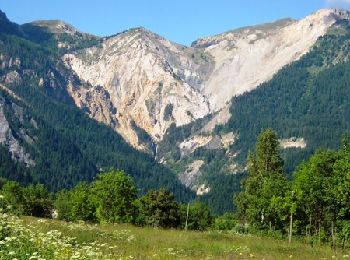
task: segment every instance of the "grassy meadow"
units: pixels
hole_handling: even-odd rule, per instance
[[[29,236],[36,237],[52,236],[52,233],[59,233],[60,238],[53,242],[48,242],[41,245],[43,247],[48,247],[48,243],[53,243],[60,251],[65,245],[68,249],[62,254],[54,253],[54,259],[267,259],[349,259],[350,252],[339,250],[334,254],[328,245],[319,245],[312,247],[309,244],[294,240],[290,246],[286,240],[281,240],[265,237],[260,237],[249,235],[240,235],[229,232],[212,231],[200,232],[156,229],[148,227],[141,228],[125,224],[119,224],[91,225],[83,223],[69,223],[57,220],[43,219],[28,217],[22,217],[17,220],[16,226],[31,232]],[[42,248],[38,247],[38,253],[32,252],[30,258],[27,253],[27,258],[15,257],[18,259],[51,259],[49,254],[38,257]],[[14,255],[17,249],[13,249],[12,255]],[[4,259],[16,259],[10,256]],[[90,251],[87,255],[84,250]],[[2,248],[0,244],[0,253]]]

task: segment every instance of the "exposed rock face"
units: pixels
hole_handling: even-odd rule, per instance
[[[22,80],[18,72],[16,71],[12,71],[8,73],[7,72],[5,79],[5,83],[8,84],[13,84],[17,85],[21,83]]]
[[[210,187],[205,185],[206,184],[202,184],[197,188],[196,195],[198,196],[202,196],[210,192],[211,188],[210,190]]]
[[[281,20],[274,23],[252,27],[248,27],[228,32],[223,34],[198,40],[192,46],[205,49],[205,52],[213,56],[215,61],[215,67],[213,72],[206,83],[204,91],[209,100],[212,110],[215,111],[226,106],[232,97],[254,89],[264,82],[272,78],[273,75],[284,66],[296,60],[309,51],[319,37],[324,35],[330,26],[339,18],[348,18],[348,13],[343,11],[329,9],[322,10],[299,21],[295,21],[288,19]]]
[[[202,174],[199,169],[203,166],[204,162],[205,161],[200,160],[196,160],[189,165],[184,173],[179,175],[179,179],[183,185],[184,184],[187,188],[188,187],[196,189],[196,186],[198,179]]]
[[[206,145],[213,139],[212,136],[207,136],[195,135],[190,138],[185,140],[179,145],[181,158],[185,157],[192,153],[198,148],[202,147]]]
[[[286,139],[282,139],[280,140],[280,144],[283,149],[294,148],[299,148],[303,149],[306,148],[306,140],[305,142],[304,138],[300,138],[292,137],[293,138]]]
[[[91,115],[96,119],[108,124],[112,121],[119,122],[114,126],[121,135],[134,146],[138,147],[138,140],[131,126],[133,120],[139,128],[143,129],[156,141],[161,140],[168,127],[173,123],[179,126],[189,123],[210,113],[209,106],[206,99],[199,90],[203,88],[203,81],[210,72],[210,58],[192,48],[188,48],[173,43],[142,28],[137,28],[106,39],[100,47],[94,47],[87,49],[82,52],[65,55],[64,59],[67,65],[71,67],[82,80],[92,86],[90,89],[76,87],[71,93],[78,106],[84,106],[89,108],[98,106],[108,110],[109,105],[105,106],[104,102],[111,103],[114,109],[110,112],[111,118]],[[101,100],[101,96],[94,90],[101,86],[110,98]]]
[[[216,113],[212,120],[201,131],[210,133],[216,125],[225,123],[230,118],[228,107],[232,97],[254,89],[269,79],[284,66],[298,59],[310,50],[320,36],[324,35],[337,19],[349,19],[349,12],[327,8],[298,21],[286,19],[269,24],[239,29],[211,37],[197,40],[189,47],[178,45],[142,28],[133,29],[104,39],[100,45],[68,54],[63,57],[66,64],[84,82],[83,86],[70,86],[69,90],[77,105],[87,111],[90,116],[115,128],[129,143],[140,149],[144,148],[132,126],[133,122],[140,128],[145,130],[155,142],[161,141],[166,131],[172,123],[181,126],[212,113]]]
[[[20,145],[18,141],[14,136],[11,129],[9,124],[5,116],[4,109],[4,100],[0,99],[0,144],[6,146],[11,154],[13,159],[24,163],[25,165],[30,166],[35,165],[35,163],[30,157],[24,150],[24,148]],[[21,108],[15,105],[14,110],[15,108],[14,112],[18,115],[17,116],[21,117]],[[21,134],[25,137],[27,136],[23,133]]]

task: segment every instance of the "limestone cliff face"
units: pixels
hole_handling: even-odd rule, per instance
[[[25,152],[24,148],[20,144],[18,140],[17,140],[15,136],[20,137],[28,143],[32,142],[32,140],[29,136],[28,137],[23,129],[20,133],[14,134],[7,119],[6,118],[4,109],[5,101],[0,97],[0,144],[8,148],[9,152],[10,152],[13,159],[23,163],[27,166],[32,166],[36,163],[31,159],[29,154]],[[16,117],[21,121],[23,116],[23,112],[22,108],[13,103],[12,106],[12,111]],[[2,89],[4,89],[1,84]]]
[[[310,50],[320,36],[324,35],[337,19],[348,18],[349,14],[345,11],[332,9],[321,10],[299,21],[288,19],[277,21],[273,23],[239,29],[215,36],[197,40],[192,46],[204,49],[205,52],[213,56],[215,61],[215,68],[205,85],[204,94],[208,97],[212,110],[217,110],[225,107],[232,97],[254,89],[264,82],[272,78],[272,76],[284,66],[298,59]]]
[[[203,130],[209,132],[217,124],[224,123],[229,117],[228,107],[232,97],[254,89],[269,79],[284,66],[298,59],[310,50],[320,36],[324,35],[331,26],[339,19],[349,19],[349,12],[333,9],[325,9],[298,21],[286,19],[269,24],[239,29],[211,37],[200,39],[194,42],[190,48],[173,43],[143,28],[137,28],[103,39],[101,44],[85,49],[66,54],[63,58],[67,67],[71,68],[83,84],[71,84],[68,88],[71,95],[79,107],[86,109],[90,116],[115,128],[129,143],[140,149],[145,148],[140,141],[133,124],[142,129],[156,142],[161,141],[167,129],[174,123],[178,126],[184,125],[212,113],[217,114]]]
[[[144,129],[155,141],[161,140],[168,127],[173,123],[179,126],[189,123],[210,113],[209,106],[206,97],[201,94],[200,90],[204,88],[203,83],[211,69],[211,58],[200,51],[175,44],[142,28],[136,28],[106,39],[98,46],[64,56],[65,63],[73,69],[80,79],[91,87],[69,87],[70,92],[78,106],[89,108],[91,116],[114,127],[128,141],[136,147],[140,145],[136,134],[132,126],[133,121],[140,128]],[[101,91],[106,93],[101,97]]]

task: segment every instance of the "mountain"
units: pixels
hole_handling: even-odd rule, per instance
[[[89,89],[80,86],[70,87],[70,93],[78,107],[88,110],[92,117],[113,127],[131,144],[141,150],[147,150],[147,146],[141,142],[136,129],[141,128],[155,142],[162,140],[165,133],[173,122],[178,126],[185,125],[210,113],[209,105],[206,99],[200,92],[204,79],[212,69],[212,59],[202,51],[175,44],[143,28],[135,28],[111,37],[104,39],[100,45],[75,52],[66,54],[63,58],[69,68],[73,70],[81,80],[92,85]],[[97,88],[101,89],[109,94],[106,98],[102,98]],[[105,106],[106,103],[113,106]]]
[[[0,176],[25,183],[34,182],[44,183],[50,190],[55,191],[72,187],[81,181],[91,181],[99,171],[114,168],[119,168],[131,175],[142,193],[153,188],[165,187],[173,191],[179,200],[187,200],[193,197],[192,192],[183,186],[167,168],[155,162],[151,156],[136,150],[128,145],[119,134],[109,127],[99,123],[88,117],[84,111],[77,108],[67,89],[68,85],[72,83],[79,85],[81,81],[67,69],[60,58],[63,52],[79,49],[100,40],[96,37],[81,33],[69,26],[57,21],[28,24],[20,26],[12,23],[2,14],[0,24],[0,82]]]
[[[217,213],[232,209],[232,195],[240,189],[240,181],[244,176],[247,152],[253,148],[258,134],[263,128],[273,127],[279,134],[287,171],[291,173],[295,166],[318,147],[335,147],[342,133],[348,131],[348,74],[349,24],[350,14],[347,10],[323,9],[301,20],[285,19],[266,24],[240,28],[217,35],[196,40],[191,46],[183,46],[170,41],[142,27],[132,29],[107,37],[102,38],[80,32],[62,21],[38,21],[18,26],[1,15],[1,78],[2,93],[8,99],[3,118],[3,142],[16,162],[11,167],[23,173],[25,178],[48,183],[57,176],[56,184],[68,172],[73,180],[54,187],[68,187],[80,180],[90,180],[99,168],[118,167],[132,174],[143,189],[160,186],[164,183],[180,196],[191,197],[180,183],[191,189]],[[62,146],[52,151],[43,145],[38,148],[36,135],[31,133],[33,126],[31,118],[46,125],[38,129],[52,129],[52,133],[65,140]],[[16,115],[14,103],[23,108],[28,120],[21,123],[17,115],[11,123],[8,114]],[[69,151],[45,159],[43,155],[65,150]],[[50,135],[46,133],[43,144],[53,145]],[[32,172],[36,168],[49,169],[48,173]],[[72,174],[68,166],[77,165]],[[9,165],[9,153],[3,157]],[[14,154],[13,147],[20,147]],[[116,151],[113,147],[123,147]]]
[[[254,89],[260,84],[268,80],[285,65],[297,60],[309,50],[320,36],[324,35],[328,28],[344,13],[332,10],[323,10],[300,21],[285,19],[269,24],[239,29],[215,36],[197,40],[189,48],[171,42],[143,28],[135,28],[114,36],[103,39],[100,45],[66,54],[63,58],[69,68],[73,70],[80,79],[92,85],[92,89],[78,88],[70,90],[78,107],[89,109],[92,117],[113,127],[132,145],[140,149],[146,149],[138,137],[133,125],[142,129],[157,143],[162,140],[166,131],[173,123],[178,127],[222,110],[226,111],[232,97]],[[105,106],[95,89],[99,86],[110,94],[110,99],[105,102],[114,104],[111,112]],[[95,107],[101,107],[100,111]]]
[[[255,93],[263,83],[270,81],[284,67],[300,60],[313,49],[318,40],[326,34],[339,20],[349,20],[349,14],[346,10],[326,9],[317,12],[301,20],[283,19],[272,23],[241,28],[214,36],[196,40],[190,47],[182,46],[167,40],[143,28],[135,28],[104,39],[99,45],[65,54],[63,59],[67,67],[73,70],[79,79],[91,85],[90,89],[82,87],[70,88],[70,93],[77,106],[87,111],[91,117],[112,127],[123,136],[125,140],[138,149],[148,152],[173,170],[184,184],[196,190],[198,194],[214,194],[213,181],[219,186],[221,182],[230,183],[232,187],[229,193],[239,188],[239,182],[245,167],[244,163],[246,155],[262,126],[257,127],[253,133],[245,132],[245,128],[230,127],[237,116],[232,108],[232,101],[249,93]],[[305,146],[305,140],[301,139],[296,142],[294,136],[285,134],[283,143],[293,147],[300,145]],[[226,124],[225,131],[216,131],[215,127]],[[245,119],[254,118],[254,111],[250,110],[250,118],[245,114]],[[288,163],[289,170],[296,164],[294,160]],[[101,97],[100,90],[106,91],[109,95]],[[250,134],[248,144],[245,135]],[[309,148],[300,150],[305,152]],[[225,206],[229,207],[230,201]]]

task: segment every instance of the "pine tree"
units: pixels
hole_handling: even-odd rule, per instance
[[[272,203],[278,198],[283,198],[288,188],[288,182],[284,175],[283,166],[283,161],[279,153],[279,143],[277,135],[273,130],[267,129],[260,134],[256,146],[256,153],[250,153],[248,159],[248,176],[242,183],[242,191],[236,198],[238,213],[242,219],[248,222],[253,226],[257,228],[280,228],[282,224],[278,217],[280,209],[276,207],[276,203]]]

